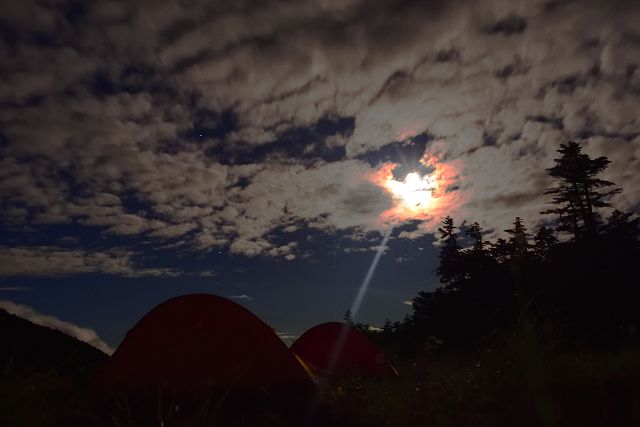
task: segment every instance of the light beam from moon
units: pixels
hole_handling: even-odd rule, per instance
[[[386,246],[391,235],[393,229],[389,228],[384,234],[381,242],[378,248],[354,299],[353,303],[350,309],[352,318],[355,322],[358,313],[376,269],[383,254],[387,247]],[[349,330],[352,325],[345,324],[341,331],[339,336],[336,342],[327,366],[329,374],[333,372],[344,346]]]

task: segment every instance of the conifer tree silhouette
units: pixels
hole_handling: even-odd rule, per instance
[[[482,239],[482,229],[479,223],[477,221],[472,223],[469,227],[467,231],[467,235],[472,238],[473,242],[472,252],[477,253],[481,253],[484,249],[484,243]]]
[[[538,260],[545,260],[547,256],[549,250],[558,243],[558,240],[551,228],[544,226],[539,228],[534,237],[534,241],[533,250],[535,255]]]
[[[527,256],[529,246],[528,239],[529,235],[520,217],[516,217],[513,224],[513,228],[505,230],[510,236],[507,242],[511,259],[521,259]]]
[[[343,320],[345,324],[349,325],[353,325],[353,320],[352,313],[350,309],[347,309],[343,317]]]
[[[592,159],[587,155],[583,153],[580,145],[573,141],[562,145],[558,152],[563,155],[555,160],[556,165],[548,169],[549,175],[556,180],[556,185],[544,192],[553,196],[552,203],[556,206],[540,213],[545,214],[554,214],[559,216],[559,225],[558,230],[572,233],[575,240],[592,237],[597,234],[599,222],[598,208],[611,206],[608,201],[611,195],[618,193],[621,189],[615,188],[611,189],[615,184],[597,177],[607,168],[610,162],[605,156]]]
[[[457,241],[457,234],[453,219],[448,215],[442,222],[442,227],[438,228],[440,234],[443,241],[443,245],[440,252],[440,265],[437,269],[437,273],[442,283],[449,283],[456,280],[459,274],[460,247]]]

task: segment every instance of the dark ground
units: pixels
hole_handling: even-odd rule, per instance
[[[274,395],[261,391],[249,395],[212,395],[204,391],[195,391],[189,396],[176,396],[166,391],[153,393],[96,394],[90,386],[95,370],[108,358],[104,353],[59,332],[38,326],[0,310],[0,339],[3,344],[0,353],[0,426],[135,426],[140,425],[195,426],[205,425],[264,426],[294,425],[415,426],[640,426],[640,349],[624,349],[614,352],[579,349],[558,354],[551,344],[531,336],[514,339],[499,349],[486,348],[476,352],[455,353],[428,347],[410,356],[390,355],[401,376],[384,379],[346,378],[331,388],[314,404],[307,397]]]

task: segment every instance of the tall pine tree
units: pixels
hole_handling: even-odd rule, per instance
[[[453,219],[448,215],[442,222],[442,227],[438,228],[442,241],[442,246],[440,252],[440,265],[437,270],[437,273],[442,283],[450,283],[455,281],[459,274],[460,247],[457,241],[457,235]]]
[[[537,259],[541,260],[545,260],[550,249],[552,247],[558,243],[558,239],[554,236],[553,230],[548,227],[544,226],[539,228],[534,237],[534,243],[533,250]]]
[[[528,239],[529,235],[520,217],[516,217],[512,228],[504,231],[510,235],[508,242],[509,252],[512,259],[520,259],[526,256],[529,248]]]
[[[482,237],[482,228],[478,222],[473,222],[469,227],[467,231],[467,235],[473,240],[472,252],[477,254],[483,252],[484,247],[484,243]]]
[[[621,189],[611,188],[615,184],[597,177],[607,168],[610,162],[606,157],[591,158],[582,152],[581,146],[575,142],[563,143],[558,151],[563,156],[555,159],[556,165],[548,170],[549,175],[555,179],[556,185],[544,192],[553,196],[552,202],[556,207],[540,213],[547,214],[554,214],[559,216],[559,230],[572,233],[575,240],[592,237],[597,233],[599,221],[598,208],[611,206],[607,200],[611,195],[618,193]]]

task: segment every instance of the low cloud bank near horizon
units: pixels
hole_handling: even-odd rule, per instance
[[[109,355],[113,353],[114,349],[104,342],[93,329],[82,327],[70,322],[65,321],[53,316],[40,313],[31,307],[6,300],[0,300],[0,309],[4,310],[8,313],[29,321],[37,325],[50,328],[61,332],[83,342],[88,344]]]

